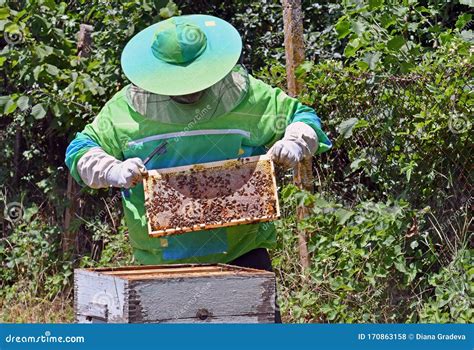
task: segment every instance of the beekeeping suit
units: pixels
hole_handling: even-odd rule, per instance
[[[148,236],[144,205],[142,177],[148,170],[259,155],[267,153],[276,161],[291,167],[305,156],[326,151],[332,144],[321,128],[321,122],[313,109],[303,105],[277,88],[273,88],[248,74],[242,66],[237,64],[241,51],[241,39],[234,27],[219,18],[204,15],[176,16],[148,27],[131,39],[123,51],[121,61],[124,72],[131,82],[108,101],[92,123],[88,124],[69,145],[66,154],[66,163],[75,179],[82,185],[98,188],[113,186],[123,188],[123,206],[130,239],[137,261],[144,264],[153,264],[187,262],[229,262],[256,248],[272,248],[275,243],[275,230],[271,223],[237,226],[189,233],[163,238],[152,238]],[[160,143],[167,140],[166,151],[145,165],[143,161]],[[185,98],[197,93],[199,98],[194,101]]]

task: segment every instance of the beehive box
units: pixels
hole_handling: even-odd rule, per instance
[[[144,180],[145,204],[149,235],[156,237],[227,226],[267,221],[279,219],[280,213],[273,162],[266,156],[257,156],[245,158],[149,171],[148,176]]]
[[[275,277],[273,273],[265,271],[222,264],[204,265],[180,264],[178,265],[136,266],[116,268],[76,269],[74,273],[74,303],[76,322],[81,323],[273,323],[275,311]]]

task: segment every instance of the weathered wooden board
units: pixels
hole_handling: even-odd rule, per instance
[[[92,270],[82,269],[76,269],[74,275],[74,306],[77,323],[99,323],[103,322],[112,323],[127,323],[128,306],[127,281],[120,278],[96,273]],[[102,309],[99,315],[97,309]]]
[[[76,269],[74,279],[76,321],[80,323],[106,322],[113,323],[273,323],[275,312],[275,275],[270,272],[222,264],[206,265],[174,265],[144,266],[117,268],[85,269]]]
[[[274,220],[279,218],[280,212],[273,162],[266,156],[258,156],[231,160],[198,164],[190,166],[186,166],[149,171],[148,176],[144,180],[145,204],[149,235],[156,237],[214,228]]]

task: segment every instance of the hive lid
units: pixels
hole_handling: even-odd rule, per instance
[[[244,224],[275,220],[280,217],[280,209],[278,199],[274,165],[270,158],[266,155],[214,162],[149,171],[148,176],[144,180],[145,205],[149,236],[158,237],[194,231]]]
[[[157,279],[193,277],[206,277],[227,276],[231,275],[238,276],[274,276],[273,272],[224,264],[171,264],[167,265],[159,265],[137,266],[99,268],[77,269],[125,279],[132,280]]]

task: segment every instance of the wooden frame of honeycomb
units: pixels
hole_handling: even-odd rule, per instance
[[[147,177],[143,180],[145,199],[145,206],[149,236],[159,237],[188,232],[230,226],[275,220],[280,217],[280,213],[274,167],[273,163],[267,155],[243,158],[162,169],[149,171]]]

